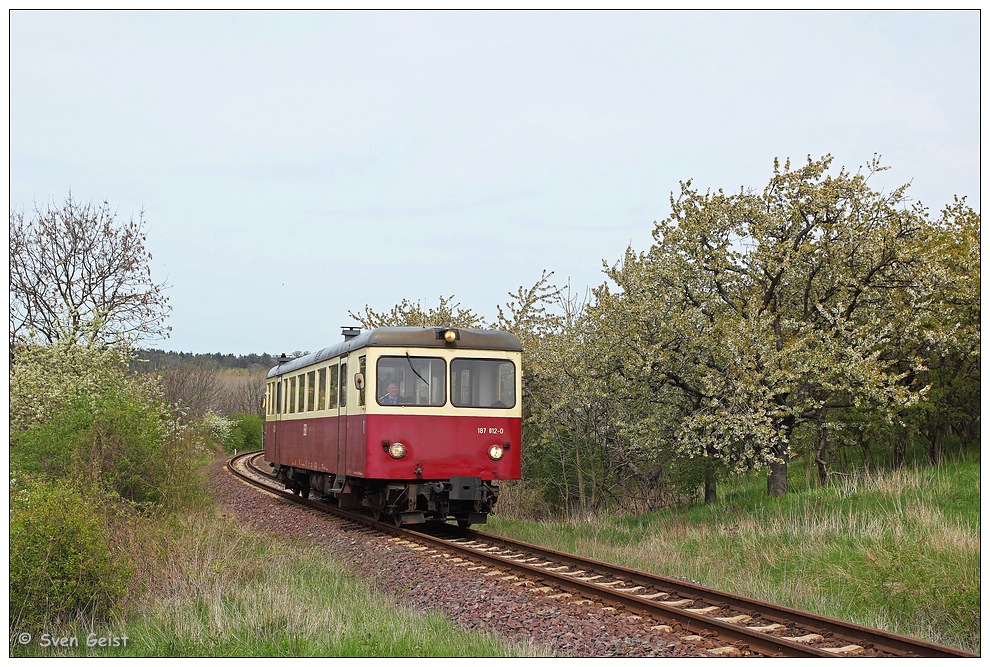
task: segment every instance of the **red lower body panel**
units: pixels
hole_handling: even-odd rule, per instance
[[[401,415],[363,415],[266,422],[265,449],[267,459],[281,465],[368,479],[421,480],[441,480],[456,476],[479,477],[485,480],[511,480],[520,478],[521,419],[512,417],[409,416]],[[393,459],[386,451],[388,445],[397,442],[405,445],[407,453],[401,460]],[[502,460],[494,461],[488,456],[491,445],[498,445],[504,449]]]

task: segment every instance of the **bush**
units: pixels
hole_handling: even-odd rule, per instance
[[[212,412],[208,412],[204,415],[203,423],[226,452],[258,450],[262,448],[262,439],[264,427],[264,420],[256,415],[240,413],[224,417]]]
[[[75,343],[60,341],[50,346],[31,345],[17,348],[10,369],[10,427],[12,433],[24,430],[33,425],[44,421],[75,397],[100,394],[131,384],[126,372],[127,353],[121,350],[84,347]]]
[[[109,518],[100,507],[108,506],[96,497],[87,495],[61,481],[34,481],[26,488],[16,490],[11,486],[10,511],[9,617],[11,631],[34,632],[83,617],[89,621],[98,622],[112,616],[126,592],[131,570],[126,551],[115,547]]]
[[[236,422],[237,431],[239,432],[238,443],[235,447],[240,451],[251,451],[263,449],[264,419],[258,415],[238,413],[231,415],[231,419]]]
[[[236,424],[233,420],[208,410],[203,417],[203,422],[210,434],[220,445],[226,451],[232,451],[236,445],[239,437],[236,433]]]
[[[127,500],[140,503],[157,502],[161,499],[161,488],[167,473],[160,454],[166,434],[166,428],[160,411],[152,404],[142,401],[139,396],[112,390],[107,393],[95,396],[79,396],[72,399],[47,422],[35,424],[23,432],[14,434],[11,443],[11,468],[15,473],[33,478],[40,477],[77,480],[80,488],[100,487]]]

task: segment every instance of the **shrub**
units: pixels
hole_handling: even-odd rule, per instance
[[[192,427],[168,431],[160,451],[156,453],[157,463],[164,475],[159,502],[166,509],[174,512],[201,507],[210,495],[205,481],[208,473],[206,465],[215,457],[215,448],[202,437],[201,431]]]
[[[94,416],[90,400],[83,397],[75,397],[51,416],[48,421],[34,424],[25,431],[12,433],[10,445],[10,460],[11,474],[30,479],[41,477],[64,478],[72,475],[72,460],[76,442],[92,425]]]
[[[237,444],[236,423],[231,419],[220,415],[211,411],[207,411],[203,417],[203,423],[207,428],[212,437],[216,440],[225,451],[232,451]]]
[[[48,418],[75,397],[100,394],[129,384],[125,363],[129,354],[122,350],[85,347],[72,342],[59,341],[49,347],[36,345],[17,347],[10,369],[10,427],[12,433],[21,431]]]
[[[262,438],[264,426],[264,420],[259,416],[241,413],[224,417],[212,412],[207,412],[203,418],[203,423],[226,452],[258,450],[262,448]]]
[[[162,487],[166,474],[161,455],[165,439],[165,429],[161,414],[156,408],[141,401],[140,397],[119,392],[111,392],[95,399],[93,423],[77,442],[74,451],[74,468],[84,475],[88,472],[94,480],[98,479],[103,486],[128,500],[141,503],[161,501]]]
[[[253,414],[235,413],[230,418],[236,422],[237,430],[239,434],[238,443],[235,447],[240,451],[250,451],[263,449],[264,419],[257,415]]]
[[[167,472],[160,455],[166,433],[163,416],[155,405],[142,401],[140,397],[116,389],[100,395],[75,397],[46,422],[35,424],[24,432],[13,434],[11,445],[11,467],[17,474],[35,477],[71,479],[81,482],[80,488],[99,486],[128,500],[141,503],[156,502],[161,499],[161,487]]]
[[[11,486],[10,509],[9,552],[10,596],[9,607],[10,631],[33,632],[82,617],[97,623],[112,616],[126,592],[131,570],[126,551],[114,546],[110,519],[101,508],[109,506],[97,497],[85,494],[61,481],[34,481],[28,487],[18,490]]]

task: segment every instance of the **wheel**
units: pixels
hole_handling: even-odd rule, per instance
[[[457,524],[460,529],[468,529],[471,524],[471,522],[465,519],[458,519]]]
[[[401,528],[402,524],[402,518],[401,514],[397,512],[393,516],[393,521],[395,526]]]
[[[381,509],[373,509],[372,512],[373,519],[376,521],[381,521],[383,517],[383,513]]]

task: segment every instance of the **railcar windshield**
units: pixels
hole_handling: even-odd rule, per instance
[[[451,361],[451,399],[454,407],[488,408],[501,409],[514,407],[516,402],[515,389],[515,366],[511,361],[503,360],[458,358]]]
[[[428,357],[384,356],[379,359],[377,365],[377,402],[381,405],[440,406],[446,404],[446,363],[442,358]]]

